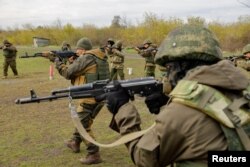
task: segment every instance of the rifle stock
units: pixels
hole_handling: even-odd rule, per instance
[[[51,95],[49,96],[39,97],[36,95],[34,90],[31,90],[30,95],[31,93],[30,97],[16,99],[15,102],[16,104],[37,103],[45,101],[50,101],[65,98],[79,99],[84,98],[95,97],[103,94],[109,92],[116,91],[116,89],[113,82],[111,82],[108,80],[99,80],[101,81],[96,81],[91,83],[85,84],[81,86],[73,86],[63,89],[59,89],[51,91]],[[162,83],[156,80],[152,77],[146,77],[144,78],[140,78],[128,80],[124,80],[120,81],[119,82],[123,88],[127,91],[131,98],[133,98],[135,94],[137,94],[141,96],[147,96],[155,92],[162,92],[163,88]]]

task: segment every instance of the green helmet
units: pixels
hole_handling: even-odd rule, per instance
[[[247,44],[243,49],[243,51],[242,49],[243,54],[250,53],[250,44]]]
[[[114,39],[110,38],[106,41],[110,44],[113,45],[115,43]]]
[[[62,44],[62,46],[67,46],[68,45],[67,41],[63,41]]]
[[[196,25],[185,25],[176,29],[169,33],[167,37],[163,41],[158,49],[158,51],[155,57],[155,62],[160,65],[165,66],[165,63],[176,60],[201,60],[211,62],[217,61],[222,59],[222,53],[217,39],[211,31],[204,27]]]
[[[122,42],[123,41],[119,40],[115,42],[117,43],[114,44],[114,48],[121,48],[122,46]]]
[[[152,44],[152,41],[150,39],[146,39],[145,41],[144,39],[143,45],[148,44]]]
[[[81,38],[79,41],[78,39],[77,46],[76,44],[77,49],[81,49],[90,50],[92,49],[92,44],[90,40],[88,38],[84,37],[85,38]]]
[[[4,41],[3,39],[3,44],[11,44],[6,38]]]
[[[110,42],[114,42],[114,39],[110,38],[106,41]]]

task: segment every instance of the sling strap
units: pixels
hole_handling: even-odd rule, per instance
[[[92,143],[100,147],[103,147],[108,148],[118,146],[129,142],[135,139],[140,137],[146,133],[150,130],[155,126],[155,123],[147,129],[136,132],[130,133],[123,136],[117,140],[112,143],[108,144],[103,144],[96,141],[92,138],[84,128],[81,123],[79,118],[77,114],[75,106],[70,102],[69,105],[69,107],[71,115],[72,120],[74,125],[83,138],[91,143]]]

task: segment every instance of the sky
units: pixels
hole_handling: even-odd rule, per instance
[[[34,26],[52,25],[57,23],[59,19],[63,25],[69,23],[75,26],[81,26],[85,24],[91,24],[98,27],[109,26],[114,16],[118,14],[121,18],[125,18],[129,23],[134,24],[143,21],[145,13],[152,13],[158,16],[158,17],[167,19],[172,17],[179,18],[184,20],[188,17],[196,17],[198,16],[203,18],[207,21],[217,21],[225,23],[235,22],[241,16],[250,15],[250,0],[0,0],[0,28],[5,29],[9,27],[14,28],[21,28],[26,24],[30,24]]]

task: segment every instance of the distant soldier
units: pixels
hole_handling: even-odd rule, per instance
[[[153,76],[154,78],[155,74],[155,65],[154,58],[156,54],[157,50],[157,46],[155,44],[151,44],[153,43],[148,39],[143,42],[143,46],[141,47],[137,47],[135,48],[141,56],[145,58],[146,63],[145,64],[144,73],[145,71],[145,76]]]
[[[105,53],[104,49],[92,49],[92,45],[91,41],[87,38],[81,38],[77,43],[77,48],[76,53],[79,57],[72,62],[71,64],[67,65],[57,58],[55,60],[56,67],[58,71],[62,76],[71,81],[73,85],[80,85],[98,80],[109,79],[110,74],[109,71],[109,67]],[[83,126],[90,135],[90,136],[94,137],[91,129],[91,125],[93,124],[94,119],[99,112],[103,106],[103,103],[97,103],[94,98],[86,98],[79,101],[79,105],[77,109],[77,114]],[[80,161],[83,164],[88,164],[86,165],[101,163],[102,161],[99,152],[99,147],[91,143],[84,140],[76,129],[71,139],[65,142],[66,146],[70,148],[73,152],[77,153],[80,152],[80,146],[81,142],[85,143],[87,147],[87,155],[85,158],[81,158]]]
[[[69,43],[65,41],[63,41],[61,48],[62,51],[71,51],[71,47]]]
[[[125,56],[123,52],[122,51],[122,43],[119,39],[112,47],[112,53],[113,53],[110,61],[111,75],[111,80],[117,80],[119,75],[121,80],[123,80],[125,79],[124,70],[123,72],[124,68],[124,58]]]
[[[114,39],[110,38],[107,40],[107,42],[104,48],[105,48],[105,51],[108,56],[112,56],[113,52],[112,54],[112,47],[115,43]]]
[[[234,61],[235,65],[235,66],[240,67],[248,71],[250,71],[250,44],[247,45],[243,48],[242,53],[243,55],[238,57],[237,59],[236,57]]]
[[[15,77],[17,78],[18,76],[18,72],[16,68],[16,60],[17,50],[15,46],[7,40],[4,40],[3,42],[3,46],[0,47],[3,51],[4,60],[3,67],[3,77],[1,78],[5,79],[7,78],[8,72],[8,66],[10,66],[13,72]]]

